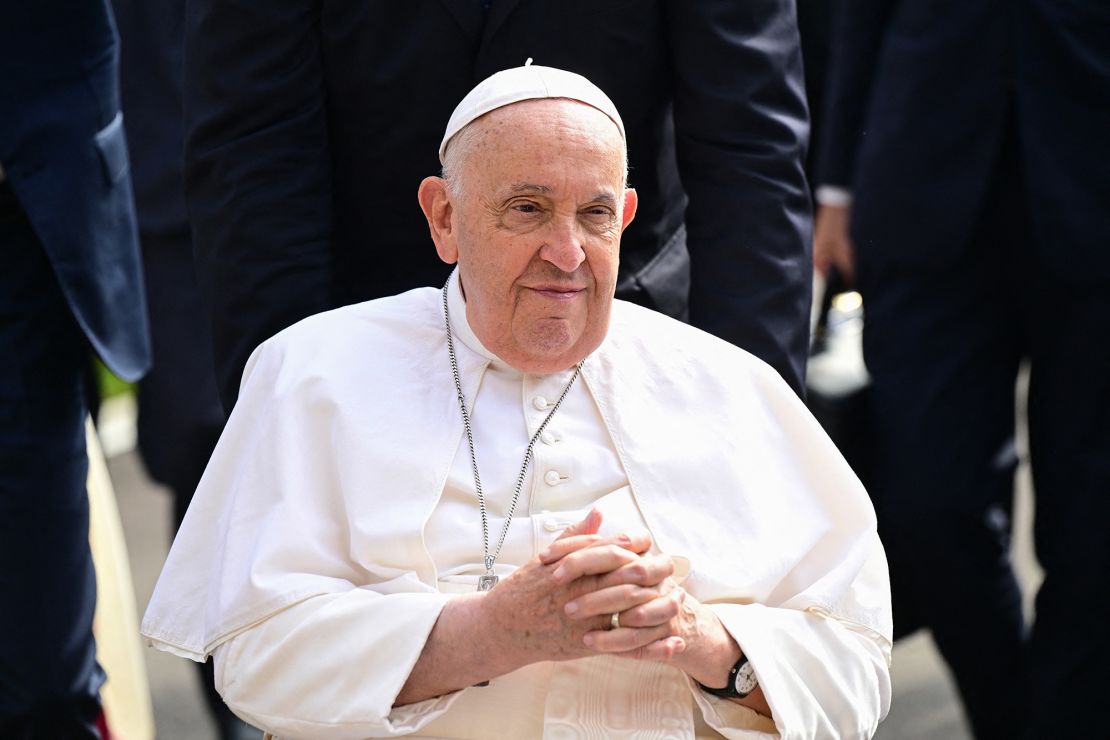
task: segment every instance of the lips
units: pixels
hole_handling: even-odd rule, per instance
[[[558,285],[539,285],[529,288],[543,296],[555,300],[569,300],[574,298],[581,294],[585,291],[585,287]]]

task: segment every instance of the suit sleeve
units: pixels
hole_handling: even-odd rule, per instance
[[[274,333],[308,315],[333,307],[331,233],[331,165],[327,137],[325,89],[320,46],[319,7],[313,0],[187,0],[185,94],[185,189],[193,235],[197,278],[212,318],[214,355],[222,400],[228,411],[235,402],[245,361],[255,347]]]
[[[818,184],[852,189],[855,160],[863,134],[871,87],[881,48],[883,32],[896,0],[837,0],[834,10],[827,85],[820,137],[818,171]]]
[[[754,0],[742,3],[721,0],[712,2],[671,2],[667,8],[672,58],[676,151],[682,184],[689,198],[686,221],[691,262],[690,322],[749,351],[772,365],[800,396],[803,392],[811,294],[811,206],[803,166],[808,129],[801,54],[793,0]]]

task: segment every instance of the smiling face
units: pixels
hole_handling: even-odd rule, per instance
[[[420,199],[441,258],[448,263],[458,262],[470,325],[485,347],[514,367],[528,373],[551,373],[573,366],[600,345],[606,333],[616,281],[620,235],[632,219],[636,205],[635,192],[625,188],[624,144],[617,127],[604,113],[584,104],[564,99],[529,100],[494,110],[471,124],[458,173],[459,182],[449,188],[442,178],[428,178],[421,184]]]

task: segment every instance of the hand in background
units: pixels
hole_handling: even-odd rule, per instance
[[[815,269],[825,277],[833,267],[837,270],[846,284],[851,286],[854,282],[854,272],[855,250],[849,234],[850,214],[850,206],[819,205],[816,213],[813,256]]]

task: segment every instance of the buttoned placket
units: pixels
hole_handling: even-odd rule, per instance
[[[536,551],[546,546],[564,529],[575,521],[577,513],[573,504],[567,506],[568,500],[575,501],[571,491],[577,484],[573,457],[561,431],[564,427],[559,417],[568,410],[561,408],[541,434],[533,449],[534,472],[532,476],[528,502],[533,531],[533,540]],[[534,435],[561,393],[572,371],[543,376],[525,375],[522,385],[522,402],[528,435]]]

